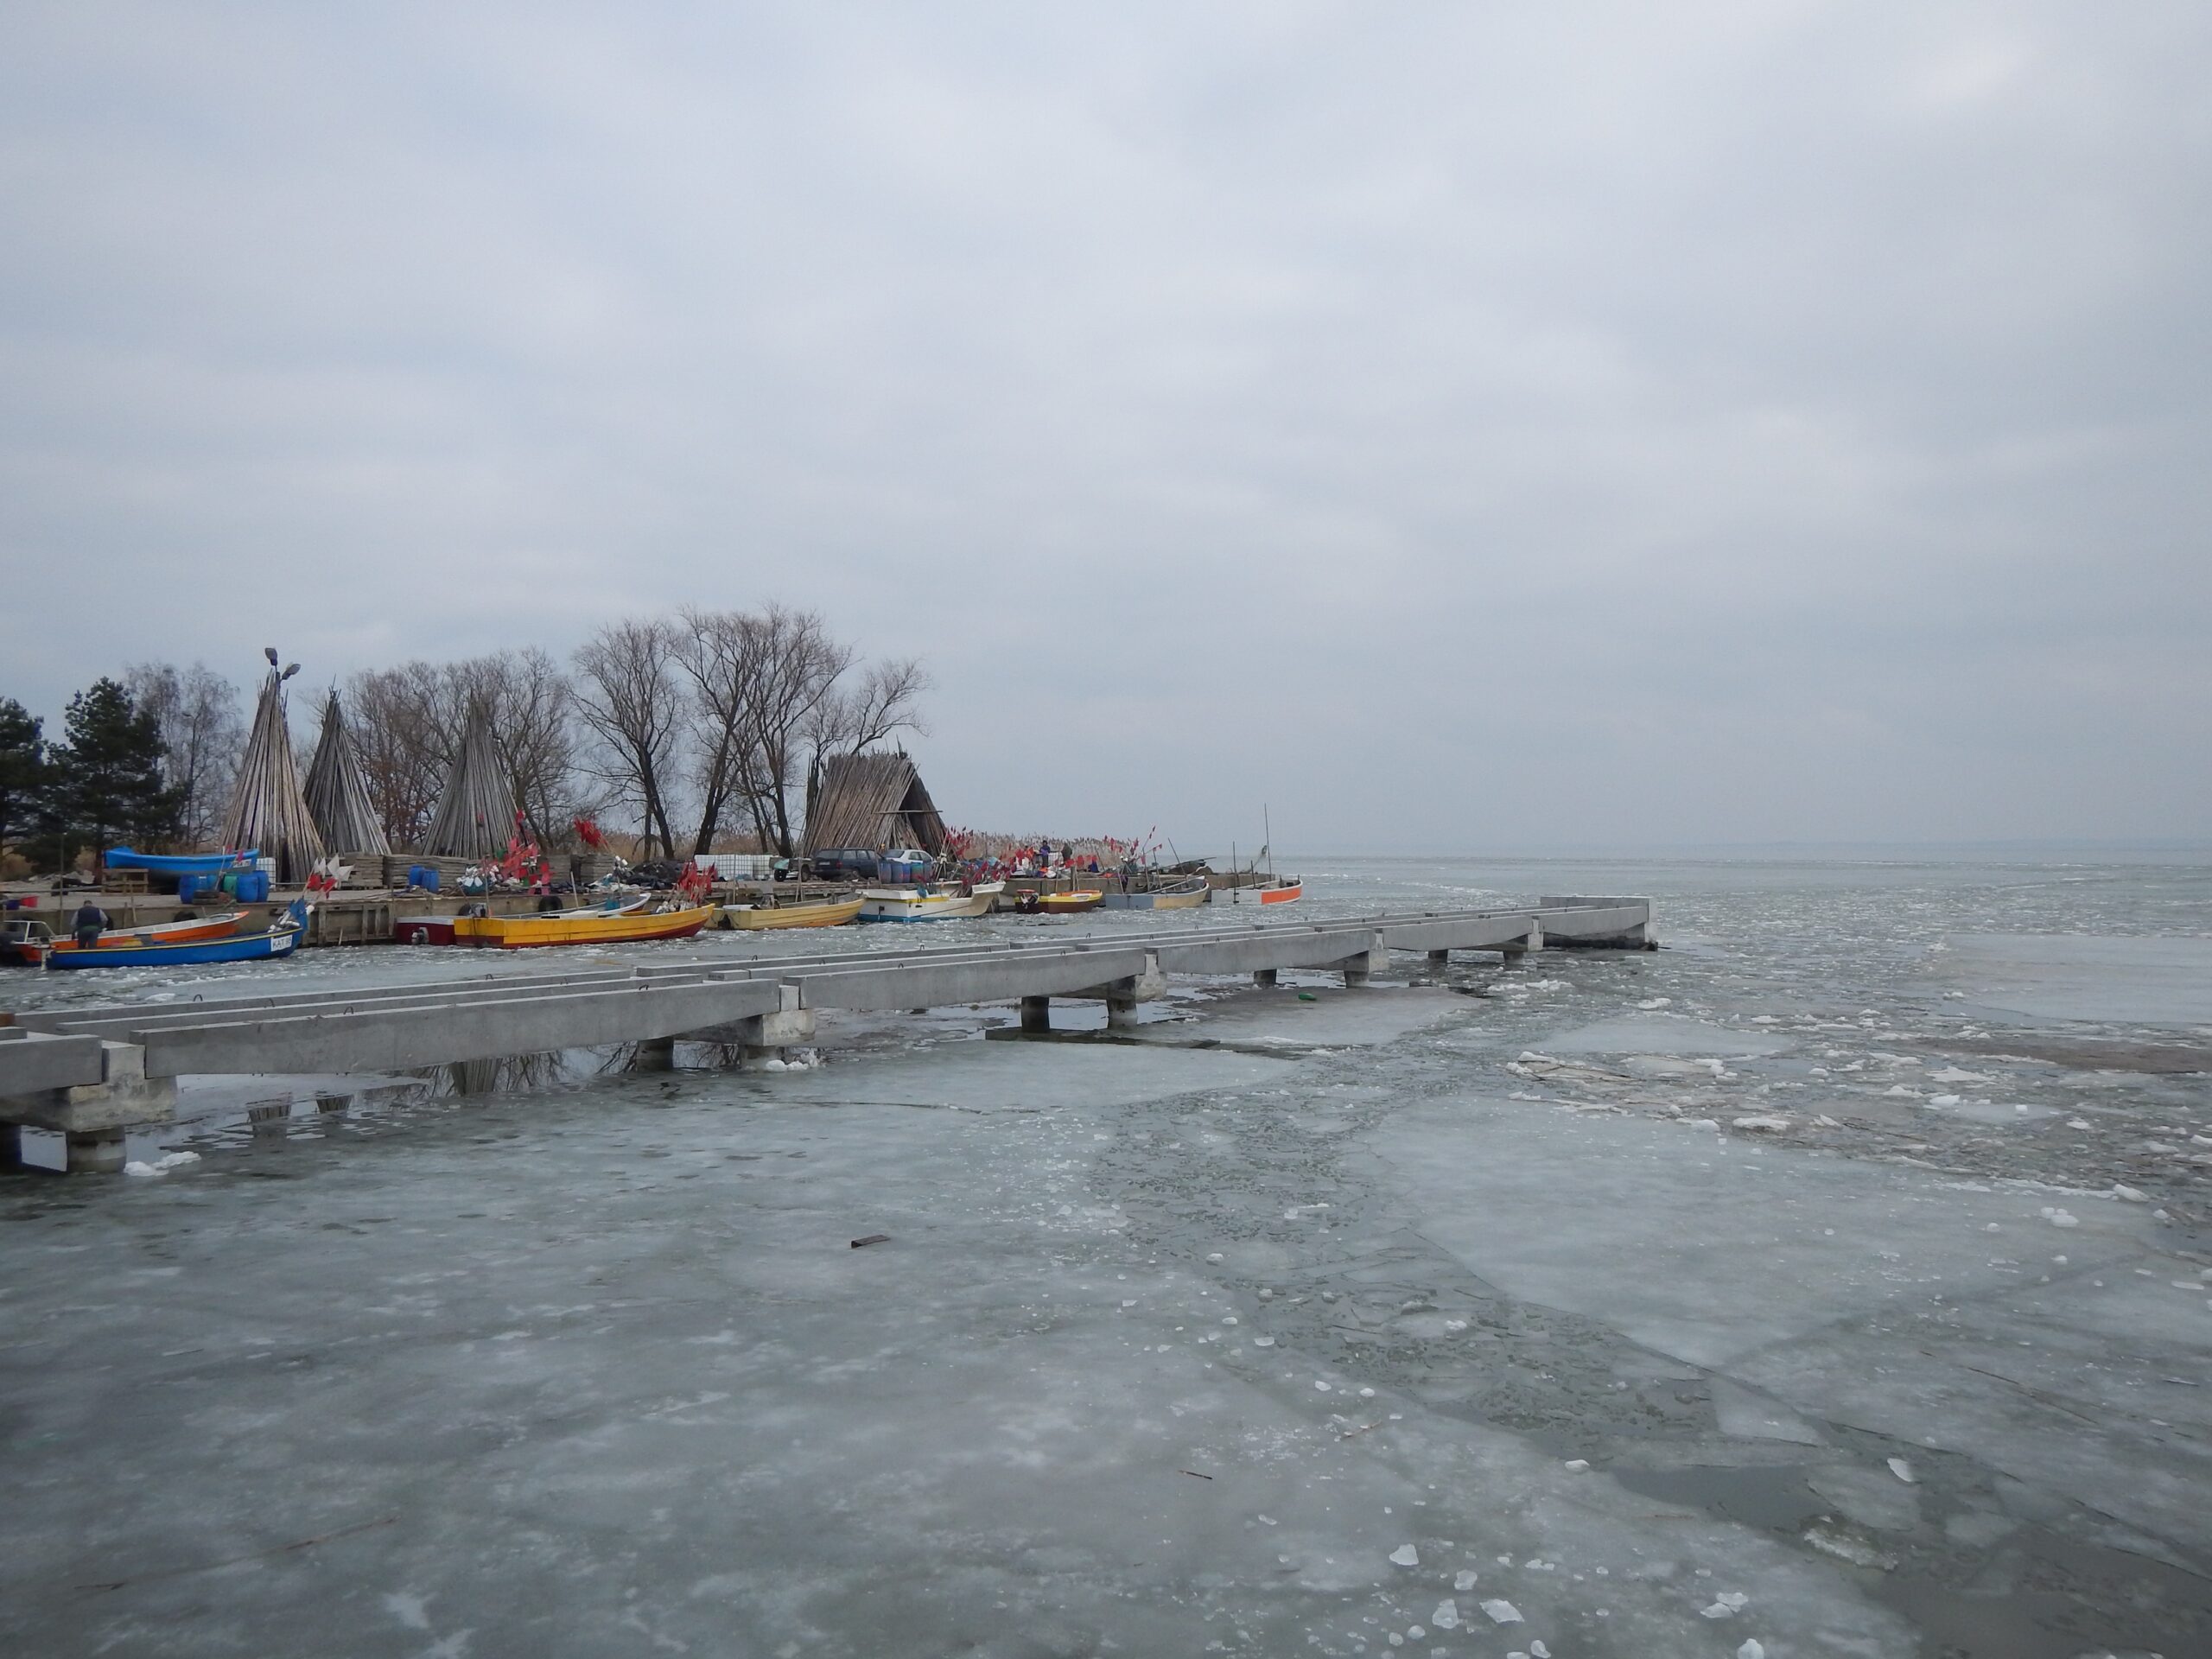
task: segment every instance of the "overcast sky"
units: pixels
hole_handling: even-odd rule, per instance
[[[200,658],[247,683],[270,641],[319,683],[356,668],[533,642],[565,651],[612,613],[776,599],[817,607],[870,652],[925,654],[939,683],[917,754],[956,822],[1067,834],[1166,829],[1186,851],[1256,841],[1263,802],[1286,849],[1475,849],[1605,842],[2212,835],[2212,6],[1244,4],[1241,5],[589,8],[7,5],[0,71],[0,556],[12,626],[1,688],[57,721],[70,690],[132,659]]]

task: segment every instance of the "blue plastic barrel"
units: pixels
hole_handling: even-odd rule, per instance
[[[255,869],[238,872],[237,881],[237,896],[241,902],[256,903],[267,901],[270,890],[270,877],[267,872]]]

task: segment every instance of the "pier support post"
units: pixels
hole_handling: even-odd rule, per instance
[[[1020,1000],[1020,1028],[1026,1033],[1047,1033],[1051,1030],[1050,1014],[1050,997],[1042,995],[1022,996]]]
[[[1253,971],[1252,982],[1255,988],[1274,988],[1278,983],[1278,970],[1274,969],[1262,969]]]
[[[1450,958],[1450,951],[1446,950],[1433,950],[1427,952],[1427,960],[1432,966],[1440,969],[1448,965]]]
[[[166,1122],[173,1116],[176,1096],[175,1079],[146,1076],[146,1052],[142,1046],[103,1040],[99,1046],[102,1081],[43,1090],[0,1101],[0,1119],[15,1125],[60,1132],[66,1136],[67,1168],[71,1172],[119,1173],[124,1164],[124,1138],[127,1128]]]
[[[1137,1026],[1138,982],[1135,976],[1109,982],[1106,994],[1107,1025],[1109,1030],[1130,1029]]]
[[[643,1039],[635,1045],[632,1069],[643,1071],[661,1071],[673,1069],[675,1039],[672,1036]]]
[[[1375,973],[1388,971],[1388,949],[1378,935],[1369,949],[1356,957],[1347,959],[1339,964],[1344,985],[1348,988],[1365,987]]]

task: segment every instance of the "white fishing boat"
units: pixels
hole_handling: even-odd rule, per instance
[[[978,884],[966,890],[950,887],[880,887],[861,889],[859,922],[919,922],[978,917],[989,913],[1006,884],[1001,880]]]

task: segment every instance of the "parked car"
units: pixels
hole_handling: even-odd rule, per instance
[[[878,879],[878,869],[880,855],[874,849],[838,849],[817,850],[808,860],[815,879],[831,880],[857,880],[873,882]]]

